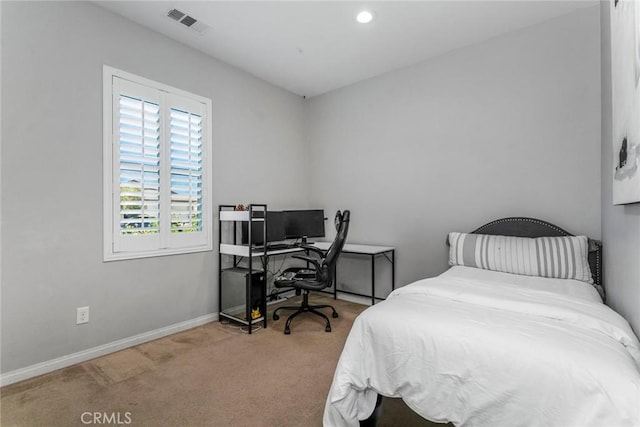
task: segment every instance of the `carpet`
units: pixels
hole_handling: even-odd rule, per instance
[[[333,304],[341,316],[331,320],[333,332],[325,333],[323,319],[306,313],[293,320],[291,336],[282,334],[288,311],[277,321],[269,320],[268,327],[247,335],[234,323],[214,322],[82,363],[0,389],[1,401],[0,424],[5,427],[42,426],[126,425],[137,426],[305,426],[321,426],[324,406],[337,361],[354,319],[366,306],[322,296],[312,296],[309,302],[317,304]],[[433,426],[410,412],[398,399],[385,399],[383,413],[378,426]],[[285,305],[297,305],[300,298],[292,298]],[[270,312],[279,305],[270,305]]]

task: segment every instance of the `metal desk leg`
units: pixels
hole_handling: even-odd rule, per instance
[[[334,300],[338,299],[337,298],[337,266],[338,262],[336,259],[333,270],[333,284],[334,290],[333,288]]]
[[[393,250],[391,251],[392,257],[392,261],[391,265],[392,269],[392,292],[395,288],[395,250]]]
[[[375,255],[371,255],[371,260],[372,286],[372,305],[376,304],[375,303]]]

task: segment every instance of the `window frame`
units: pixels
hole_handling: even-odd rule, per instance
[[[212,189],[212,139],[211,135],[212,123],[212,100],[204,97],[105,65],[103,65],[103,241],[103,261],[110,261],[143,258],[200,252],[213,250]],[[165,135],[160,138],[160,187],[170,185],[170,142],[168,136],[168,117],[170,109],[178,107],[172,100],[176,97],[184,99],[189,103],[199,103],[202,107],[202,231],[187,233],[171,233],[171,219],[164,220],[169,222],[168,230],[161,230],[156,239],[148,239],[149,235],[139,234],[127,237],[128,243],[126,248],[116,249],[118,239],[123,239],[118,232],[120,225],[120,197],[119,128],[116,118],[116,106],[119,101],[120,92],[116,88],[120,86],[115,79],[140,86],[140,92],[149,91],[160,93],[161,134]],[[170,191],[161,190],[160,201],[160,210],[170,208]],[[150,240],[158,241],[150,244]]]

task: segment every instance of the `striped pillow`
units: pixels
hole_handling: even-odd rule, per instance
[[[449,237],[450,246],[449,259],[449,265],[453,266],[458,265],[516,274],[525,275],[580,280],[593,285],[593,281],[588,262],[588,240],[586,236],[572,236],[531,238],[450,232]]]

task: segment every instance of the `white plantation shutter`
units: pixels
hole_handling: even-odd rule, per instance
[[[111,172],[105,191],[111,191],[109,214],[105,213],[105,223],[111,223],[109,235],[105,226],[105,260],[169,254],[211,249],[212,245],[210,227],[210,196],[208,192],[206,159],[210,149],[209,129],[207,125],[211,102],[162,85],[141,84],[133,79],[110,75],[111,102],[111,146],[105,164]],[[108,85],[105,66],[105,92]]]
[[[166,179],[168,183],[166,197],[169,203],[165,204],[166,214],[170,220],[167,224],[168,233],[167,237],[169,245],[202,245],[207,235],[204,228],[205,207],[204,209],[205,179],[204,157],[205,153],[205,121],[206,109],[204,104],[193,99],[171,93],[163,95],[167,108],[167,132],[167,160]]]
[[[121,234],[159,233],[160,180],[160,110],[158,105],[141,99],[134,98],[121,94],[119,100],[119,160],[120,214],[119,229]]]
[[[114,78],[113,83],[113,186],[112,202],[113,246],[113,252],[150,251],[161,246],[160,209],[160,174],[161,130],[162,112],[160,107],[161,95],[160,91],[118,78]]]
[[[202,117],[198,114],[171,108],[170,113],[170,152],[171,198],[171,232],[190,232],[201,231],[202,225]]]

